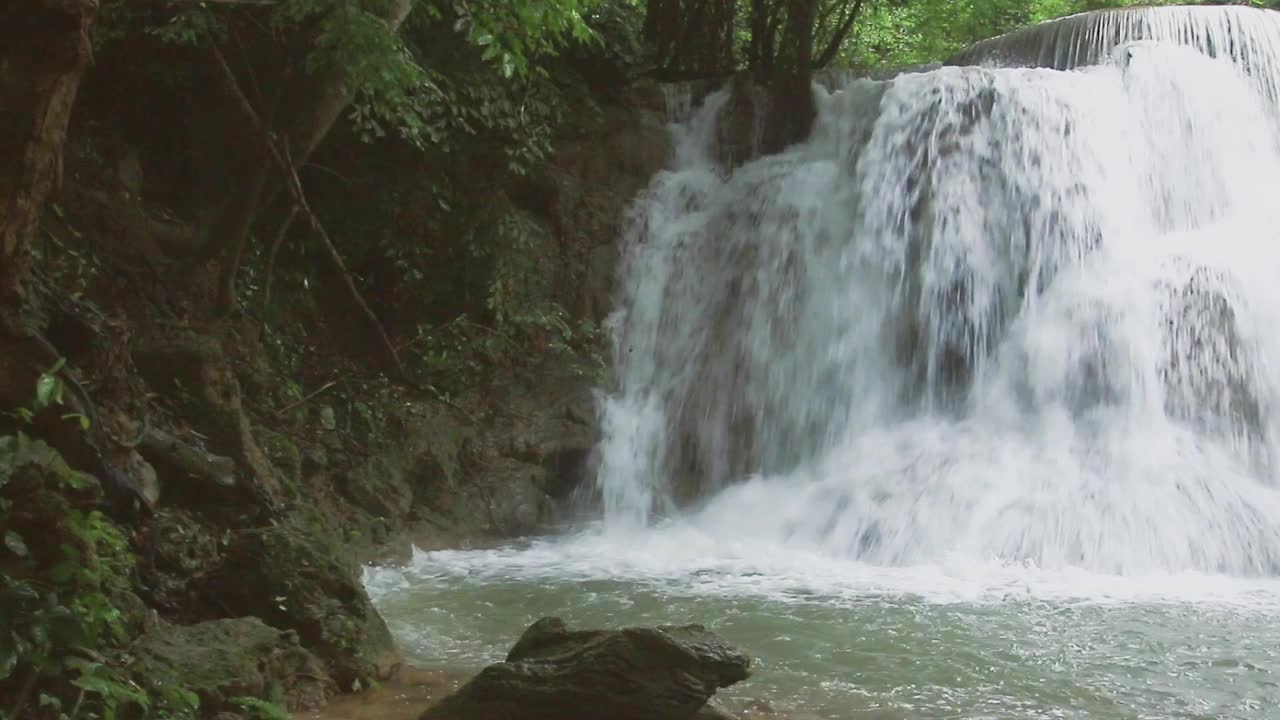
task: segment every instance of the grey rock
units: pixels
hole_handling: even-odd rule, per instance
[[[187,626],[162,624],[143,635],[134,647],[134,670],[149,681],[162,684],[179,682],[200,696],[202,710],[216,712],[229,708],[231,699],[248,696],[265,699],[278,695],[283,696],[288,707],[295,709],[320,707],[334,689],[320,660],[288,637],[286,633],[265,624],[259,619],[247,618],[209,621]]]
[[[535,623],[521,636],[504,661],[488,667],[456,693],[425,712],[419,720],[659,720],[726,719],[726,714],[699,714],[717,690],[748,678],[751,658],[700,625],[669,626],[604,630],[572,631],[559,618],[545,618]]]
[[[220,567],[204,576],[201,583],[203,594],[231,613],[259,617],[278,629],[295,631],[303,647],[316,654],[327,666],[328,673],[344,690],[357,681],[364,685],[391,677],[401,662],[385,623],[374,608],[358,578],[359,567],[342,553],[339,539],[321,528],[295,525],[279,525],[235,534],[226,550]]]

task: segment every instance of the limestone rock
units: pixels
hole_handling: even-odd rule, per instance
[[[317,654],[327,665],[330,673],[343,691],[389,677],[400,663],[387,627],[374,608],[358,578],[358,568],[340,555],[337,538],[326,537],[322,532],[294,524],[243,532],[236,536],[225,551],[222,568],[206,577],[204,593],[233,613],[260,617],[273,626],[297,631],[303,646]]]
[[[700,713],[717,690],[748,678],[750,657],[699,625],[670,626],[616,630],[572,631],[558,618],[543,618],[530,627],[515,644],[505,661],[489,666],[456,693],[425,712],[419,720],[690,720]]]
[[[334,688],[321,663],[313,654],[298,645],[296,635],[270,627],[254,617],[209,621],[187,626],[162,624],[143,635],[132,651],[136,675],[153,682],[177,682],[197,693],[203,712],[214,713],[229,708],[229,701],[237,697],[282,698],[289,709],[311,709],[321,706]]]
[[[412,466],[412,460],[395,451],[372,456],[367,461],[348,472],[341,486],[345,496],[357,506],[376,517],[400,519],[407,516],[413,505],[414,493],[406,477]]]

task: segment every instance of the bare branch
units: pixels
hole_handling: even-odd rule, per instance
[[[225,85],[234,96],[239,107],[248,122],[262,137],[272,157],[283,175],[294,206],[304,217],[324,247],[331,262],[339,272],[353,304],[359,309],[378,336],[383,349],[399,379],[409,384],[413,384],[400,360],[399,356],[384,327],[356,287],[352,275],[319,218],[309,206],[287,145],[283,150],[264,124],[241,88],[223,54],[215,46],[213,53]]]
[[[814,68],[823,68],[830,64],[838,54],[845,40],[855,25],[864,4],[864,0],[855,0],[854,4],[842,23],[833,35],[823,51],[814,62]]]
[[[280,227],[273,241],[268,255],[262,303],[261,317],[265,328],[267,314],[271,297],[274,269],[278,253],[298,213],[298,207],[295,203],[291,208],[287,217]]]

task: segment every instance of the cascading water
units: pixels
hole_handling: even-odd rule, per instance
[[[1280,572],[1280,491],[1276,490],[1280,379],[1280,211],[1280,113],[1247,73],[1276,68],[1280,23],[1264,12],[1198,8],[1106,14],[1062,21],[1066,30],[1029,32],[1010,46],[1026,49],[1037,36],[1071,47],[1070,65],[1111,52],[1102,64],[1073,71],[950,67],[881,82],[859,81],[820,96],[818,125],[808,142],[729,172],[715,164],[716,121],[727,95],[715,94],[679,129],[676,162],[636,204],[630,224],[622,300],[614,328],[618,391],[606,399],[600,483],[609,526],[644,525],[693,496],[706,503],[689,521],[734,537],[810,546],[846,558],[895,565],[935,562],[956,555],[1123,573],[1194,570],[1263,576]],[[1246,65],[1200,51],[1227,47],[1247,49]]]
[[[754,698],[767,698],[781,717],[1042,720],[1213,718],[1274,720],[1280,699],[1280,393],[1280,179],[1280,15],[1238,8],[1133,10],[1075,17],[982,44],[949,66],[874,81],[825,76],[817,81],[818,121],[811,138],[783,153],[738,165],[750,137],[752,105],[722,91],[694,104],[689,86],[671,90],[675,158],[631,208],[613,337],[616,384],[603,398],[599,482],[604,527],[487,550],[417,552],[410,567],[370,571],[366,581],[407,655],[419,664],[470,671],[503,656],[512,639],[535,618],[554,613],[579,626],[702,621],[758,657],[754,678],[729,692],[730,706],[756,718]]]

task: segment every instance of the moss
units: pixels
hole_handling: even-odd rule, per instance
[[[254,436],[270,461],[280,472],[284,476],[284,480],[296,488],[301,479],[302,463],[302,453],[294,442],[284,435],[269,429],[260,427],[254,427]]]
[[[227,709],[235,709],[231,699],[249,697],[285,704],[292,709],[316,707],[324,702],[332,687],[320,661],[297,643],[296,635],[271,628],[255,617],[209,621],[187,626],[164,625],[143,636],[135,647],[132,671],[146,683],[154,695],[173,687],[183,687],[199,696],[202,713],[210,714]]]
[[[273,626],[297,631],[303,646],[316,653],[325,663],[343,691],[388,677],[398,665],[399,658],[386,625],[375,610],[358,578],[359,567],[343,557],[341,533],[294,521],[289,524],[241,533],[230,543],[223,567],[208,579],[205,590],[222,605],[233,612],[261,617]]]

